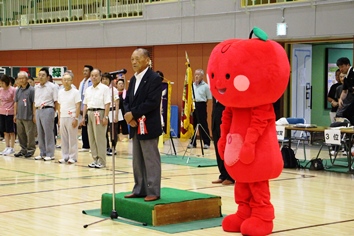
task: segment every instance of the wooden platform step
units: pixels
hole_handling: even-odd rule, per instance
[[[148,225],[158,226],[186,222],[213,218],[222,217],[221,208],[221,197],[213,195],[194,192],[190,191],[171,188],[161,188],[161,199],[151,202],[145,202],[143,198],[124,198],[124,195],[131,193],[129,192],[124,192],[115,194],[115,209],[120,217],[125,218],[144,223]],[[101,213],[109,216],[112,211],[112,194],[107,193],[102,194],[101,203]]]

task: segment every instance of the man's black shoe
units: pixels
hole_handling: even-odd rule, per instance
[[[26,157],[24,158],[28,158],[33,156],[34,155],[30,153],[26,153],[24,156]]]
[[[17,153],[15,153],[14,156],[17,157],[25,156],[23,153],[19,152]]]

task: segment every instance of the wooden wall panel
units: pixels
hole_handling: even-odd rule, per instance
[[[40,66],[44,65],[53,66],[64,66],[66,65],[61,65],[60,58],[60,51],[62,50],[56,49],[54,50],[47,50],[43,53],[42,58],[42,64]]]
[[[25,56],[26,54],[26,66],[39,66],[44,65],[46,64],[42,61],[46,61],[43,58],[43,53],[45,56],[46,52],[45,50],[33,50],[31,51],[21,51]],[[21,64],[20,66],[22,66]]]
[[[115,50],[115,48],[100,48],[102,49],[97,49],[97,61],[95,65],[95,67],[99,68],[103,74],[105,72],[110,72],[114,70],[116,62],[115,55],[116,55]]]
[[[77,71],[73,71],[73,72],[75,76],[75,82],[74,84],[78,87],[80,83],[83,78],[83,71],[84,65],[90,65],[94,67],[95,69],[97,62],[97,53],[98,49],[96,48],[90,49],[92,48],[86,48],[84,49],[77,49],[77,58],[78,58],[76,63]],[[71,64],[67,64],[68,68],[70,68]]]
[[[0,66],[5,66],[9,65],[10,61],[10,60],[11,59],[7,58],[7,54],[12,52],[8,51],[0,51]]]
[[[208,83],[207,76],[207,67],[209,59],[210,54],[213,49],[214,48],[216,44],[203,44],[202,55],[203,64],[203,68],[205,73],[205,76],[204,81]],[[208,122],[210,133],[210,135],[212,135],[211,132],[212,132],[211,125],[212,121],[211,123],[212,106],[212,102],[209,102],[207,108]]]
[[[73,83],[78,89],[78,86],[82,78],[82,72],[81,74],[82,68],[79,69],[77,64],[78,58],[78,50],[76,49],[63,49],[65,50],[60,50],[59,55],[59,61],[60,65],[67,66],[68,70],[72,70],[74,74]],[[77,72],[80,71],[80,73]]]
[[[154,47],[154,59],[153,68],[155,71],[157,70],[161,71],[166,79],[171,81],[172,83],[173,81],[172,87],[171,104],[172,104],[176,105],[177,103],[178,97],[177,99],[178,85],[179,81],[183,82],[178,75],[177,52],[177,45],[170,45],[168,46],[158,46]]]
[[[132,76],[134,73],[132,69],[131,60],[131,56],[136,47],[128,47],[124,48],[116,48],[115,63],[113,69],[112,67],[112,71],[116,71],[118,70],[125,69],[127,70],[126,79],[129,80]],[[126,85],[127,87],[127,82]]]
[[[22,51],[14,51],[12,52],[8,52],[5,56],[9,61],[10,62],[11,62],[13,66],[20,66],[26,64],[27,64],[26,53]]]
[[[203,44],[203,51],[202,49],[203,57],[203,68],[205,71],[206,74],[208,62],[209,61],[209,57],[213,49],[216,45],[217,44]]]

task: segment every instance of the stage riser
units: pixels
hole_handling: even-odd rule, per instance
[[[195,200],[177,203],[166,204],[162,205],[156,205],[153,214],[153,225],[156,226],[186,222],[199,220],[213,218],[221,217],[221,198],[212,198],[214,199],[209,199]]]
[[[161,188],[161,199],[153,202],[145,202],[143,198],[124,198],[124,196],[130,192],[122,193],[117,193],[115,196],[115,209],[118,213],[118,217],[121,217],[155,226],[158,226],[186,222],[213,218],[222,217],[221,208],[221,197],[207,194],[197,193],[189,191],[167,188]],[[112,211],[112,194],[104,193],[106,194],[102,194],[101,203],[101,213],[104,215],[110,215]]]

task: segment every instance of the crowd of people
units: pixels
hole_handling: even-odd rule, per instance
[[[101,141],[105,140],[106,132],[112,133],[116,138],[118,133],[123,133],[122,139],[126,140],[128,133],[127,124],[123,116],[123,97],[125,97],[124,74],[119,74],[117,78],[113,78],[111,74],[105,73],[101,77],[101,71],[85,64],[83,72],[84,78],[80,84],[79,91],[73,84],[73,73],[68,69],[64,74],[60,86],[54,82],[47,68],[41,68],[37,74],[38,83],[34,84],[34,79],[25,71],[19,71],[14,79],[4,73],[0,78],[0,131],[5,141],[5,149],[0,153],[5,156],[12,154],[16,157],[30,158],[34,156],[38,143],[39,155],[34,157],[34,160],[42,160],[46,161],[55,160],[55,147],[61,147],[61,157],[57,162],[73,164],[77,162],[78,152],[78,138],[79,128],[81,128],[82,149],[79,151],[91,151],[95,164],[88,167],[100,168],[105,167],[105,155],[113,155],[110,146],[101,146]],[[114,87],[114,105],[111,109],[111,95],[109,87]],[[14,146],[16,135],[21,149],[15,153]],[[60,145],[56,145],[57,129],[60,130],[61,141]],[[115,130],[106,129],[108,124],[115,123]],[[102,94],[94,93],[99,88],[103,88]],[[102,107],[104,111],[99,117],[97,115]],[[108,113],[112,113],[113,109],[115,115],[108,118]],[[91,120],[94,123],[90,126],[85,124]],[[101,94],[104,100],[99,100]],[[100,146],[96,141],[100,139]],[[92,108],[97,110],[92,113]]]
[[[131,59],[134,75],[131,79],[127,91],[125,87],[125,73],[116,74],[104,73],[90,65],[84,65],[83,72],[83,78],[77,90],[73,83],[74,74],[69,69],[63,74],[61,86],[54,82],[47,68],[41,68],[37,76],[39,82],[35,84],[33,78],[25,71],[19,71],[15,79],[5,75],[0,76],[0,131],[4,136],[6,147],[1,154],[27,158],[34,156],[38,144],[39,154],[34,160],[54,161],[56,147],[61,147],[61,158],[57,161],[62,164],[75,164],[78,159],[78,152],[90,152],[93,160],[87,167],[94,168],[101,168],[106,167],[106,155],[113,155],[117,141],[126,141],[128,137],[132,139],[133,171],[135,184],[131,194],[126,195],[125,198],[144,197],[144,201],[154,201],[160,198],[161,180],[161,160],[158,148],[158,140],[163,131],[161,101],[163,74],[155,72],[150,68],[151,61],[149,52],[144,48],[134,50]],[[199,133],[203,141],[202,148],[206,149],[210,148],[210,139],[207,121],[207,104],[212,98],[208,85],[203,81],[204,73],[202,69],[195,70],[194,96],[196,105],[194,113],[195,127],[200,124],[201,128]],[[227,185],[235,183],[225,170],[224,164],[215,147],[220,174],[219,179],[212,182]],[[214,107],[213,116],[213,135],[218,137],[222,110]],[[191,140],[189,148],[196,148],[196,132]],[[14,146],[16,135],[21,149],[15,154]],[[82,146],[79,150],[78,141],[79,128],[81,131]],[[60,145],[56,145],[56,138],[59,129],[61,139]],[[214,105],[219,104],[214,100]]]

